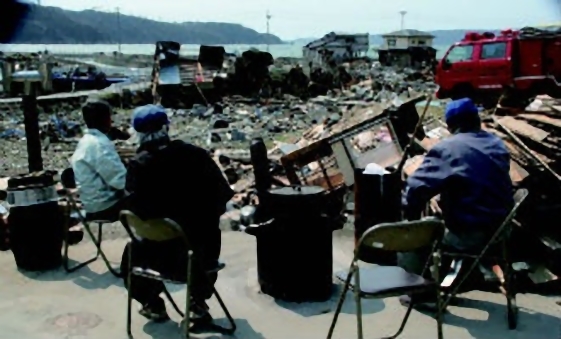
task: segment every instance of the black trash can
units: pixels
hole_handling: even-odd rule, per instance
[[[358,242],[365,231],[371,227],[381,223],[392,222],[396,222],[402,220],[402,214],[401,197],[402,185],[401,174],[397,172],[391,172],[387,174],[379,175],[363,174],[364,169],[355,169],[354,175],[355,213],[355,241]],[[374,264],[385,265],[395,265],[397,261],[396,254],[381,250],[368,248],[370,249],[361,251],[360,256],[363,261]]]
[[[294,302],[301,302],[324,301],[330,298],[333,290],[332,281],[333,261],[332,238],[333,226],[330,218],[322,215],[322,209],[325,205],[325,191],[320,187],[304,186],[302,187],[288,187],[270,190],[266,196],[260,202],[259,208],[265,207],[268,215],[273,221],[267,224],[246,229],[247,233],[255,236],[257,240],[257,262],[258,279],[262,292],[282,300]]]
[[[58,268],[61,264],[61,253],[63,241],[63,216],[59,208],[54,176],[57,172],[46,171],[18,176],[8,179],[8,201],[11,206],[8,221],[11,248],[18,268],[30,271],[40,271]]]

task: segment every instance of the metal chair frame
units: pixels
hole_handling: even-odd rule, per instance
[[[131,326],[132,324],[132,314],[131,277],[134,275],[141,276],[150,279],[181,285],[186,284],[186,299],[185,310],[183,313],[167,289],[164,284],[164,294],[178,314],[185,319],[184,334],[186,339],[190,338],[189,328],[190,324],[191,291],[192,271],[193,264],[202,269],[199,262],[193,259],[193,253],[192,248],[183,229],[174,221],[168,218],[164,219],[143,220],[130,211],[122,210],[119,218],[130,236],[128,251],[129,268],[127,281],[128,285],[127,333],[129,338],[133,338]],[[153,241],[164,241],[179,238],[183,240],[188,251],[187,258],[187,273],[186,282],[173,280],[159,274],[148,274],[143,270],[137,267],[132,267],[132,243],[138,241],[138,237]],[[213,287],[213,293],[232,327],[228,328],[213,324],[213,327],[223,331],[228,334],[233,334],[236,330],[237,326],[229,311],[215,287]],[[216,273],[224,268],[226,264],[222,264],[215,269],[206,272],[206,275]]]
[[[434,290],[437,295],[437,323],[438,339],[443,339],[442,327],[441,296],[439,283],[438,269],[430,269],[435,283],[427,286],[415,286],[395,292],[381,292],[374,294],[368,294],[360,289],[360,270],[358,266],[360,249],[366,246],[394,252],[404,252],[411,251],[432,245],[432,254],[426,262],[420,277],[422,277],[431,263],[438,268],[440,264],[440,243],[444,229],[444,223],[436,218],[427,218],[421,220],[379,224],[368,229],[361,237],[355,249],[353,258],[329,331],[327,339],[331,339],[348,290],[351,288],[354,292],[356,308],[358,339],[364,339],[363,332],[361,299],[378,299],[397,296],[407,293],[416,293]],[[383,339],[390,339],[397,338],[402,332],[407,322],[413,307],[413,302],[411,302],[396,334]],[[354,275],[354,286],[351,286],[351,280]]]
[[[509,241],[512,228],[512,222],[519,208],[527,197],[528,193],[528,189],[518,189],[514,196],[515,205],[502,223],[485,246],[478,255],[446,251],[442,252],[442,256],[448,256],[454,258],[469,258],[474,260],[466,272],[462,274],[459,282],[455,284],[451,291],[445,291],[447,296],[442,306],[442,311],[446,309],[451,300],[458,294],[460,288],[470,275],[479,265],[482,259],[493,260],[501,262],[504,268],[504,281],[501,281],[503,293],[506,297],[507,301],[507,314],[508,326],[511,330],[516,329],[518,320],[518,309],[516,305],[516,294],[514,290],[512,282],[513,276],[513,271],[509,248]],[[502,249],[502,257],[490,256],[486,256],[487,250],[499,242]]]
[[[101,247],[102,241],[102,229],[104,224],[115,222],[108,220],[88,220],[79,207],[75,197],[77,193],[72,190],[76,188],[73,172],[72,173],[73,187],[66,187],[64,180],[61,180],[65,195],[68,201],[68,206],[66,216],[66,220],[64,228],[64,237],[65,241],[63,257],[63,268],[69,273],[73,272],[94,262],[101,256],[101,257],[109,271],[116,277],[121,277],[122,275],[120,271],[112,267],[112,266]],[[69,266],[69,259],[68,255],[69,249],[69,230],[70,218],[72,211],[76,212],[81,222],[97,249],[96,255],[92,258],[76,265],[72,267]],[[98,223],[98,235],[96,238],[90,227],[90,223]],[[63,171],[63,177],[65,172],[68,174],[73,168],[68,168]]]

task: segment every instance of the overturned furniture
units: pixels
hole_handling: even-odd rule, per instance
[[[403,155],[403,150],[409,140],[409,133],[413,132],[419,119],[415,105],[426,97],[419,96],[399,106],[374,111],[371,107],[357,107],[350,117],[325,131],[323,125],[318,125],[303,136],[309,140],[317,133],[323,137],[289,153],[281,158],[288,179],[292,185],[316,185],[328,190],[331,200],[342,205],[347,199],[347,194],[353,192],[349,189],[354,187],[355,221],[355,240],[358,241],[366,229],[375,224],[385,222],[396,222],[401,220],[401,175],[396,169]],[[390,253],[370,250],[360,255],[368,262],[380,264],[395,264],[395,257]],[[388,174],[370,175],[363,173],[369,164],[376,164]],[[335,219],[339,211],[335,206],[329,210]]]
[[[158,41],[156,47],[152,77],[152,91],[155,101],[166,107],[175,108],[189,107],[196,103],[207,104],[218,99],[213,89],[214,85],[213,79],[220,73],[224,61],[225,49],[220,46],[200,46],[199,56],[180,56],[181,44],[171,41]]]
[[[396,166],[401,159],[403,149],[409,140],[408,134],[412,133],[419,118],[415,105],[425,99],[424,94],[406,102],[398,107],[378,108],[368,105],[364,107],[357,106],[349,113],[350,117],[332,126],[319,125],[304,133],[304,138],[295,145],[295,149],[282,157],[281,162],[285,168],[287,177],[291,184],[296,185],[303,184],[320,186],[331,191],[336,191],[354,185],[354,169],[364,168],[370,163],[375,163],[385,168]]]

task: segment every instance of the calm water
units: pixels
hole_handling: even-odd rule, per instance
[[[20,44],[16,45],[0,44],[0,51],[7,52],[23,52],[27,53],[47,50],[52,53],[67,54],[88,54],[101,52],[110,54],[118,50],[118,46],[114,44],[108,45],[70,45],[66,44],[48,45],[32,45]],[[269,50],[274,57],[302,57],[302,45],[298,44],[284,44],[282,45],[270,45]],[[123,54],[142,54],[153,55],[155,48],[155,44],[124,44],[120,46]],[[266,45],[223,45],[228,53],[240,53],[251,48],[256,48],[264,51],[268,48]],[[182,45],[180,53],[183,55],[198,55],[199,45]],[[438,58],[445,50],[445,48],[434,47],[438,49]],[[368,56],[375,56],[375,52],[371,51]]]

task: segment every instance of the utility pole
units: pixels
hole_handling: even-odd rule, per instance
[[[400,30],[404,30],[405,29],[404,22],[405,14],[406,16],[407,12],[408,11],[402,10],[398,13],[401,15],[401,21]]]
[[[270,20],[272,17],[267,9],[266,16],[266,32],[268,36],[270,34],[270,23],[269,25]],[[269,40],[267,40],[267,52],[269,52]],[[270,37],[267,37],[267,38],[268,39]]]
[[[120,55],[121,53],[121,27],[120,8],[118,7],[116,8],[117,18],[117,30],[118,30],[117,34],[118,46],[118,51]]]

